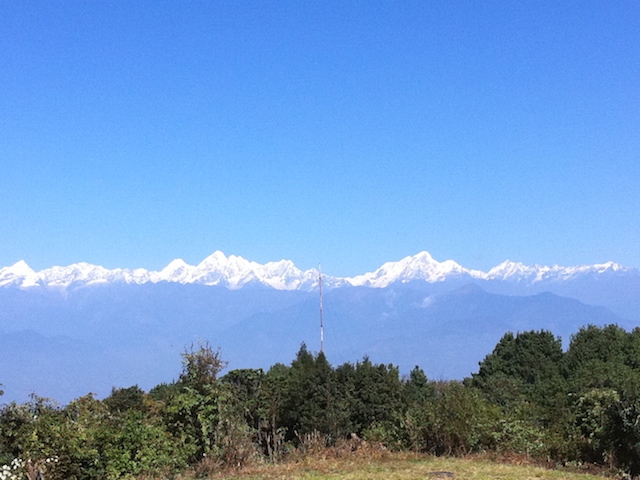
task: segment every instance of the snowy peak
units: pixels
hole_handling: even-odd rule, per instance
[[[187,264],[183,259],[174,259],[163,269],[155,275],[150,275],[153,282],[163,281],[186,284],[190,282],[193,276],[194,267]]]
[[[299,270],[290,260],[283,260],[262,265],[256,262],[249,261],[239,256],[232,255],[228,257],[220,251],[216,251],[196,266],[191,266],[180,260],[174,260],[158,274],[159,281],[165,281],[183,283],[196,283],[213,286],[220,285],[232,289],[238,289],[250,284],[264,285],[280,290],[304,290],[314,288],[317,283],[317,271],[312,269],[305,272]]]
[[[257,281],[256,271],[262,266],[254,262],[251,262],[241,257],[233,255],[226,257],[221,251],[217,251],[203,260],[196,268],[196,279],[197,283],[203,283],[207,285],[219,285],[221,284],[233,289],[240,288],[245,285]]]
[[[28,275],[36,273],[31,269],[31,268],[24,260],[20,260],[12,266],[6,268],[7,271],[11,271],[21,275]]]
[[[110,271],[103,267],[82,262],[65,267],[56,266],[39,272],[39,276],[47,286],[61,287],[65,287],[70,285],[75,282],[81,282],[86,284],[101,283],[105,283],[116,276],[119,271]]]
[[[625,274],[640,275],[638,271],[632,268],[625,267],[613,262],[601,264],[577,266],[573,267],[530,265],[507,260],[486,272],[464,268],[453,260],[438,262],[428,252],[424,251],[416,255],[407,257],[397,262],[389,262],[373,272],[345,279],[350,284],[354,286],[364,286],[376,288],[384,288],[396,282],[405,283],[412,281],[424,281],[430,283],[441,282],[455,278],[459,279],[467,277],[470,281],[474,280],[514,282],[529,285],[545,281],[559,282],[590,275]]]
[[[148,271],[144,269],[110,269],[87,263],[77,263],[65,267],[55,266],[35,273],[23,260],[12,266],[0,269],[0,286],[16,286],[22,288],[37,287],[62,288],[111,283],[137,284],[167,282],[185,284],[200,284],[212,286],[223,286],[230,289],[238,289],[250,284],[261,285],[279,290],[311,290],[318,287],[318,271],[314,269],[302,272],[290,260],[283,260],[262,265],[234,255],[227,256],[220,251],[216,251],[195,266],[187,264],[183,259],[175,259],[160,271]],[[341,279],[327,276],[322,278],[328,287],[344,283]]]
[[[575,277],[595,274],[599,275],[613,273],[632,273],[634,269],[622,266],[613,262],[608,262],[603,264],[585,265],[570,267],[564,267],[556,265],[550,266],[542,266],[538,265],[528,266],[519,262],[513,262],[508,260],[493,268],[481,277],[487,280],[509,281],[534,283],[548,280],[551,281],[559,281],[568,280]]]
[[[374,272],[346,279],[349,283],[355,286],[366,286],[378,288],[383,288],[393,283],[398,282],[405,283],[410,281],[421,280],[431,283],[439,282],[451,277],[457,276],[458,277],[467,275],[473,277],[481,273],[476,271],[466,269],[461,266],[452,260],[447,260],[443,262],[437,262],[428,252],[424,251],[413,256],[409,256],[397,262],[387,262]]]
[[[195,266],[176,258],[160,271],[150,271],[143,269],[110,269],[87,263],[77,263],[66,267],[56,266],[37,272],[31,269],[26,262],[20,261],[9,267],[0,268],[0,286],[16,286],[20,288],[44,287],[65,289],[63,288],[112,283],[139,284],[165,282],[185,284],[198,284],[238,289],[248,285],[260,285],[279,290],[297,290],[310,291],[318,288],[319,272],[315,269],[301,271],[289,259],[260,264],[235,255],[226,256],[223,252],[216,251]],[[429,283],[443,282],[450,279],[467,279],[471,281],[492,281],[516,283],[526,286],[548,281],[557,282],[590,276],[640,274],[636,269],[624,267],[613,262],[572,267],[529,265],[508,260],[486,272],[464,268],[453,260],[437,261],[428,252],[424,251],[412,256],[408,256],[397,262],[387,262],[375,271],[348,278],[342,278],[323,275],[323,284],[327,287],[353,286],[384,288],[396,282],[422,281]]]
[[[315,269],[311,269],[304,272],[300,270],[289,260],[282,260],[278,262],[270,262],[261,267],[258,275],[261,282],[274,288],[280,290],[308,290],[316,288],[318,284],[318,271]]]
[[[31,285],[37,285],[37,275],[23,259],[11,266],[0,268],[0,286],[18,285],[22,285],[26,284]]]
[[[485,279],[492,280],[505,280],[511,278],[519,280],[525,278],[529,278],[536,275],[539,267],[535,266],[528,266],[520,262],[513,262],[508,259],[490,270],[485,274]]]

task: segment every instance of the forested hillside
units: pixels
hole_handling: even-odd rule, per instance
[[[131,478],[142,475],[169,475],[191,468],[205,474],[228,465],[237,466],[256,461],[278,461],[311,445],[332,446],[348,439],[353,442],[379,442],[389,449],[456,455],[487,451],[521,454],[553,460],[556,464],[590,462],[636,475],[640,474],[640,328],[629,332],[615,325],[584,327],[573,336],[568,349],[563,351],[560,339],[547,330],[507,333],[480,364],[477,372],[463,381],[431,381],[418,366],[403,378],[395,365],[376,364],[367,359],[332,367],[323,353],[311,353],[303,343],[290,365],[276,364],[266,371],[259,369],[232,370],[223,375],[225,364],[219,352],[206,343],[188,349],[182,354],[183,370],[176,382],[161,384],[146,392],[136,386],[116,389],[102,401],[89,394],[60,407],[52,400],[33,396],[30,402],[4,404],[0,411],[0,464],[6,465],[0,473],[3,479],[18,478],[26,472],[42,472],[45,479],[76,479]]]

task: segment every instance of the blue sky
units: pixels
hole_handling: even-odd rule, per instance
[[[225,1],[19,2],[0,0],[0,267],[23,259],[35,269],[83,261],[114,267],[161,269],[175,257],[195,264],[217,249],[262,263],[287,258],[303,269],[318,266],[331,275],[352,276],[426,249],[440,261],[451,258],[470,268],[487,269],[506,259],[530,263],[572,265],[609,261],[640,268],[640,4],[634,1],[570,2],[472,1]]]

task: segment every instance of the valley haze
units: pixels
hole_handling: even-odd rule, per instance
[[[177,378],[180,370],[180,354],[190,343],[206,340],[221,348],[222,357],[229,361],[229,368],[267,368],[277,362],[289,363],[303,341],[313,350],[319,350],[318,269],[300,270],[289,259],[261,264],[217,251],[195,266],[176,258],[160,271],[121,268],[110,269],[86,263],[33,271],[24,260],[0,269],[0,334],[4,347],[0,353],[0,380],[6,393],[1,401],[24,400],[33,392],[65,402],[91,391],[99,396],[107,396],[112,388],[137,384],[146,389]],[[546,328],[564,339],[564,347],[581,326],[616,323],[630,330],[640,322],[640,271],[611,262],[570,267],[529,265],[507,260],[485,272],[466,268],[451,260],[439,262],[425,251],[385,264],[374,271],[346,278],[323,274],[326,353],[332,363],[356,362],[367,355],[375,362],[394,363],[406,374],[415,365],[421,366],[430,378],[459,379],[471,374],[505,332]]]

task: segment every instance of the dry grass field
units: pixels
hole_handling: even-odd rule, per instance
[[[455,479],[476,480],[588,480],[603,479],[603,477],[564,469],[548,469],[524,462],[506,463],[480,457],[455,458],[437,457],[426,455],[398,454],[387,453],[382,455],[355,455],[334,457],[313,455],[276,465],[265,465],[246,467],[239,471],[210,474],[203,478],[238,480],[274,480],[297,479],[320,480],[346,479],[353,480],[449,480]]]

